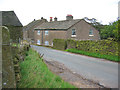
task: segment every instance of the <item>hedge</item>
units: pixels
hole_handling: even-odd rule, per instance
[[[70,40],[56,39],[55,39],[53,43],[54,45],[53,44],[54,48],[55,48],[63,50],[68,49],[75,48],[75,49],[89,52],[98,53],[108,55],[118,56],[120,50],[118,48],[118,42],[117,42],[110,40],[100,40],[96,41],[88,40],[80,41],[72,40],[68,39]]]
[[[53,48],[61,50],[65,50],[67,48],[67,44],[66,40],[62,39],[54,39],[53,42]]]

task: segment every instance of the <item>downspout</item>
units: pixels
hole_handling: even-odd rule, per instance
[[[42,46],[43,44],[43,29],[42,31]]]

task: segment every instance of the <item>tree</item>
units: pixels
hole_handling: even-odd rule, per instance
[[[115,40],[119,40],[118,39],[120,36],[118,34],[118,23],[119,25],[118,21],[116,21],[112,23],[109,23],[109,25],[106,25],[103,29],[99,30],[102,31],[100,33],[101,39],[105,39],[112,38]]]
[[[113,30],[114,38],[118,41],[120,41],[120,21],[119,19],[116,23],[115,29]]]

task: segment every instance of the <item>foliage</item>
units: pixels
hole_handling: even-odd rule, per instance
[[[111,40],[102,40],[94,41],[88,40],[80,41],[72,40],[68,39],[67,41],[66,39],[67,45],[68,46],[63,46],[61,47],[66,47],[66,49],[72,49],[73,48],[78,50],[87,52],[92,53],[99,53],[101,55],[109,55],[118,57],[120,55],[118,55],[120,51],[120,49],[118,49],[118,45],[120,42],[119,43],[115,41]],[[61,39],[57,40],[58,45],[65,45],[60,43],[62,42],[58,42],[62,40],[59,40]],[[57,45],[55,43],[57,42],[52,43],[55,45]],[[64,50],[60,48],[58,48],[61,50]],[[57,49],[57,46],[56,47]]]
[[[101,32],[100,33],[101,39],[105,39],[112,38],[116,40],[118,40],[118,39],[120,36],[118,34],[118,26],[120,21],[116,21],[112,23],[110,23],[110,24],[105,26],[104,28],[100,30]]]
[[[81,54],[89,56],[97,57],[98,58],[102,58],[113,61],[120,61],[120,57],[119,59],[118,56],[107,55],[103,55],[98,53],[93,53],[79,50],[73,48],[71,49],[67,49],[66,51],[74,53]]]
[[[20,63],[21,73],[22,77],[21,80],[18,85],[18,88],[75,88],[75,87],[66,82],[65,82],[58,76],[57,76],[50,71],[47,67],[46,65],[40,57],[39,59],[39,56],[37,52],[36,52],[32,49],[30,49],[28,53],[28,56],[26,56],[25,61],[24,61]]]
[[[65,50],[67,46],[66,40],[62,39],[54,39],[53,42],[53,48],[60,49],[61,50]]]
[[[117,42],[110,40],[106,40],[92,41],[88,40],[82,41],[73,41],[72,39],[71,42],[72,43],[69,43],[68,44],[69,41],[70,42],[70,41],[70,40],[67,40],[67,41],[68,45],[69,44],[69,46],[68,48],[67,46],[68,49],[75,48],[79,50],[92,52],[95,53],[105,54],[109,55],[118,56],[118,51],[119,53],[118,48],[118,42]],[[75,45],[73,43],[77,43],[75,44],[77,46],[73,46]]]
[[[74,40],[68,39],[67,42],[67,48],[76,48],[76,43],[78,43]]]

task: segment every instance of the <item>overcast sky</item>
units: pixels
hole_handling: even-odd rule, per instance
[[[102,22],[102,24],[109,24],[109,22],[112,22],[117,20],[118,14],[118,3],[120,0],[0,0],[0,11],[9,11],[14,10],[19,19],[24,26],[35,19],[40,19],[42,17],[46,18],[49,22],[49,17],[57,17],[59,21],[60,20],[65,20],[67,14],[72,14],[74,17],[74,19],[80,19],[86,17],[91,18],[95,18],[100,22]]]

